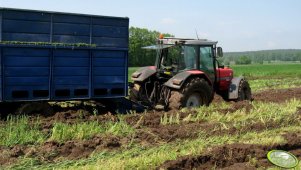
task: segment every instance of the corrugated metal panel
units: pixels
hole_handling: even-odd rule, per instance
[[[126,90],[125,86],[127,85],[127,80],[125,80],[126,74],[125,76],[127,67],[123,67],[126,65],[126,59],[127,52],[125,51],[93,51],[92,56],[92,97],[96,97],[119,96],[125,96],[126,94]]]
[[[0,15],[2,12],[2,22],[0,19],[3,28],[0,32],[3,41],[14,41],[37,42],[73,43],[78,43],[95,44],[99,47],[115,47],[128,48],[128,18],[105,17],[89,15],[70,14],[40,11],[30,11],[0,8]]]
[[[52,98],[56,100],[59,99],[64,99],[89,98],[89,84],[90,84],[89,80],[90,74],[89,70],[90,66],[90,54],[89,50],[77,50],[59,49],[53,51],[53,64],[52,93]],[[75,92],[79,90],[87,92],[85,93],[78,94]]]
[[[41,45],[32,45],[0,44],[0,63],[1,67],[0,72],[0,100],[5,101],[65,100],[124,97],[127,92],[128,28],[128,18],[106,17],[38,11],[30,11],[11,9],[0,9],[0,37],[4,41],[52,42],[67,43],[76,43],[97,44],[97,47],[80,47]]]
[[[20,100],[30,100],[49,99],[49,84],[50,62],[50,49],[25,48],[14,48],[10,47],[8,48],[2,48],[2,59],[3,73],[2,78],[3,82],[4,94],[3,98],[5,101]]]

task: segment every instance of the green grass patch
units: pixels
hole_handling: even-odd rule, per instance
[[[52,46],[69,47],[91,47],[95,48],[98,46],[95,44],[79,43],[65,43],[51,42],[53,43],[47,42],[33,42],[17,41],[0,41],[0,46],[1,44],[4,45],[26,45],[43,46]]]
[[[274,89],[283,89],[299,87],[301,86],[301,78],[295,78],[290,77],[286,78],[273,78],[255,79],[249,80],[249,83],[252,90],[254,92],[265,90]]]
[[[233,65],[229,66],[234,70],[234,75],[237,76],[244,76],[250,79],[254,79],[262,77],[277,78],[285,78],[289,77],[294,78],[296,77],[301,78],[301,65],[300,63],[290,64],[282,63],[280,64],[264,64],[244,65]],[[128,71],[129,77],[130,79],[130,75],[140,67],[129,67]]]
[[[230,67],[234,70],[234,75],[237,76],[243,76],[247,78],[249,82],[251,88],[253,92],[264,90],[272,88],[275,89],[288,88],[299,87],[301,84],[301,64],[265,64],[261,65],[234,65]],[[128,70],[128,80],[131,81],[131,77],[132,73],[136,71],[139,67],[130,67]]]
[[[251,104],[253,108],[248,113],[245,108],[239,109],[232,113],[227,114],[218,112],[218,105],[216,104],[211,105],[208,107],[201,107],[197,110],[199,114],[193,115],[189,115],[181,121],[201,121],[221,123],[225,126],[229,124],[230,125],[235,127],[239,129],[240,128],[249,124],[259,123],[266,124],[270,122],[277,123],[279,127],[288,125],[289,124],[293,125],[300,124],[300,120],[298,118],[299,115],[295,114],[296,112],[296,108],[300,106],[301,102],[300,100],[293,99],[281,104],[272,103],[256,102],[252,102]]]
[[[27,116],[8,116],[7,120],[5,125],[0,126],[0,145],[7,146],[11,146],[19,144],[38,144],[43,142],[46,140],[47,136],[40,131],[40,124],[39,120],[33,121],[31,122]]]
[[[88,122],[73,124],[71,125],[63,123],[55,123],[53,129],[52,127],[52,131],[50,139],[53,140],[60,142],[64,142],[64,141],[77,139],[78,140],[87,139],[98,133],[102,133],[104,132],[104,128],[103,128],[99,125],[97,121],[91,121],[93,122]]]
[[[298,64],[272,64],[252,65],[234,65],[230,67],[233,68],[235,77],[236,76],[244,76],[250,79],[253,79],[261,77],[267,77],[271,78],[274,77],[279,78],[296,77],[301,78],[301,65],[300,63]]]
[[[126,136],[135,132],[135,129],[130,126],[123,121],[115,122],[110,122],[110,121],[103,124],[101,124],[97,121],[89,121],[91,122],[86,122],[73,124],[59,123],[55,123],[53,129],[52,127],[52,131],[50,139],[55,141],[62,142],[70,140],[81,140],[88,139],[92,137],[97,134],[111,134],[117,136]]]

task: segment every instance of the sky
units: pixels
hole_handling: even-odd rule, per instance
[[[197,37],[218,41],[220,46],[227,52],[278,49],[301,49],[301,0],[185,0],[87,0],[0,0],[0,7],[42,10],[100,15],[126,17],[130,17],[130,26],[145,28],[158,31],[164,33],[169,33],[182,38],[195,38]]]

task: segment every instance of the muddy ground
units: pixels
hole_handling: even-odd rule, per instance
[[[276,145],[272,146],[267,146],[246,144],[242,144],[238,143],[225,145],[214,148],[206,153],[201,155],[195,156],[186,156],[178,158],[177,160],[167,161],[157,169],[171,169],[175,170],[180,169],[204,169],[204,170],[213,168],[220,169],[234,170],[241,169],[255,169],[260,168],[267,167],[271,166],[266,157],[267,152],[274,149],[279,150],[285,150],[292,153],[299,159],[301,159],[301,133],[289,133],[284,135],[284,138],[289,142],[285,144]]]
[[[74,140],[61,143],[53,141],[48,141],[38,146],[29,145],[19,145],[8,147],[0,146],[0,166],[7,166],[15,163],[19,158],[24,157],[36,158],[42,163],[50,163],[65,160],[75,160],[88,157],[92,154],[105,150],[112,151],[126,149],[129,143],[135,143],[147,146],[154,146],[180,139],[192,139],[198,137],[196,131],[203,130],[209,135],[238,134],[252,130],[258,132],[279,126],[273,122],[257,123],[251,123],[240,129],[230,126],[225,130],[220,124],[207,122],[187,122],[178,124],[166,125],[160,124],[160,120],[164,112],[154,111],[148,111],[147,113],[139,114],[127,115],[124,121],[133,127],[138,132],[133,135],[124,137],[99,135],[87,140]],[[300,133],[286,134],[285,137],[289,141],[286,145],[268,146],[237,144],[226,145],[218,147],[204,154],[196,156],[186,156],[173,161],[167,161],[159,168],[168,169],[207,169],[212,167],[230,169],[253,169],[257,167],[266,167],[271,165],[267,162],[266,155],[267,151],[272,148],[282,149],[290,151],[301,159],[301,146]],[[91,111],[84,108],[70,108],[57,111],[51,115],[38,115],[41,122],[41,130],[48,136],[55,122],[61,122],[71,124],[94,120],[98,120],[99,123],[108,121],[117,122],[121,120],[116,115],[104,110],[99,110],[99,114],[91,114]],[[271,90],[259,92],[253,95],[255,101],[270,102],[280,103],[293,98],[301,99],[301,88],[294,88],[290,89]],[[230,102],[231,108],[217,110],[222,113],[227,114],[234,112],[239,109],[245,108],[247,113],[252,107],[251,103],[245,102]],[[190,114],[193,115],[195,111],[179,113],[181,120]],[[166,114],[170,115],[176,115],[178,111],[171,110]],[[218,102],[222,100],[220,97],[216,96],[213,102]],[[6,124],[5,117],[0,120],[0,124]],[[30,115],[30,119],[35,120],[37,115]],[[301,107],[296,114],[301,115]],[[255,156],[257,161],[251,161]]]

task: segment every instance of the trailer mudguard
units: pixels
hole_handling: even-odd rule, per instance
[[[229,85],[228,97],[229,95],[228,99],[237,99],[238,97],[238,95],[239,85],[242,80],[244,80],[244,77],[236,77],[232,79],[231,82],[230,87]]]
[[[182,87],[185,83],[188,78],[194,76],[198,77],[202,77],[205,78],[206,82],[207,80],[209,84],[212,85],[212,83],[209,79],[204,72],[197,70],[191,70],[187,71],[181,72],[176,75],[170,79],[165,83],[163,84],[166,86],[175,89],[181,89]]]
[[[138,82],[142,82],[156,73],[156,67],[154,66],[148,66],[146,67],[142,67],[136,71],[131,75],[131,79],[134,81]]]

